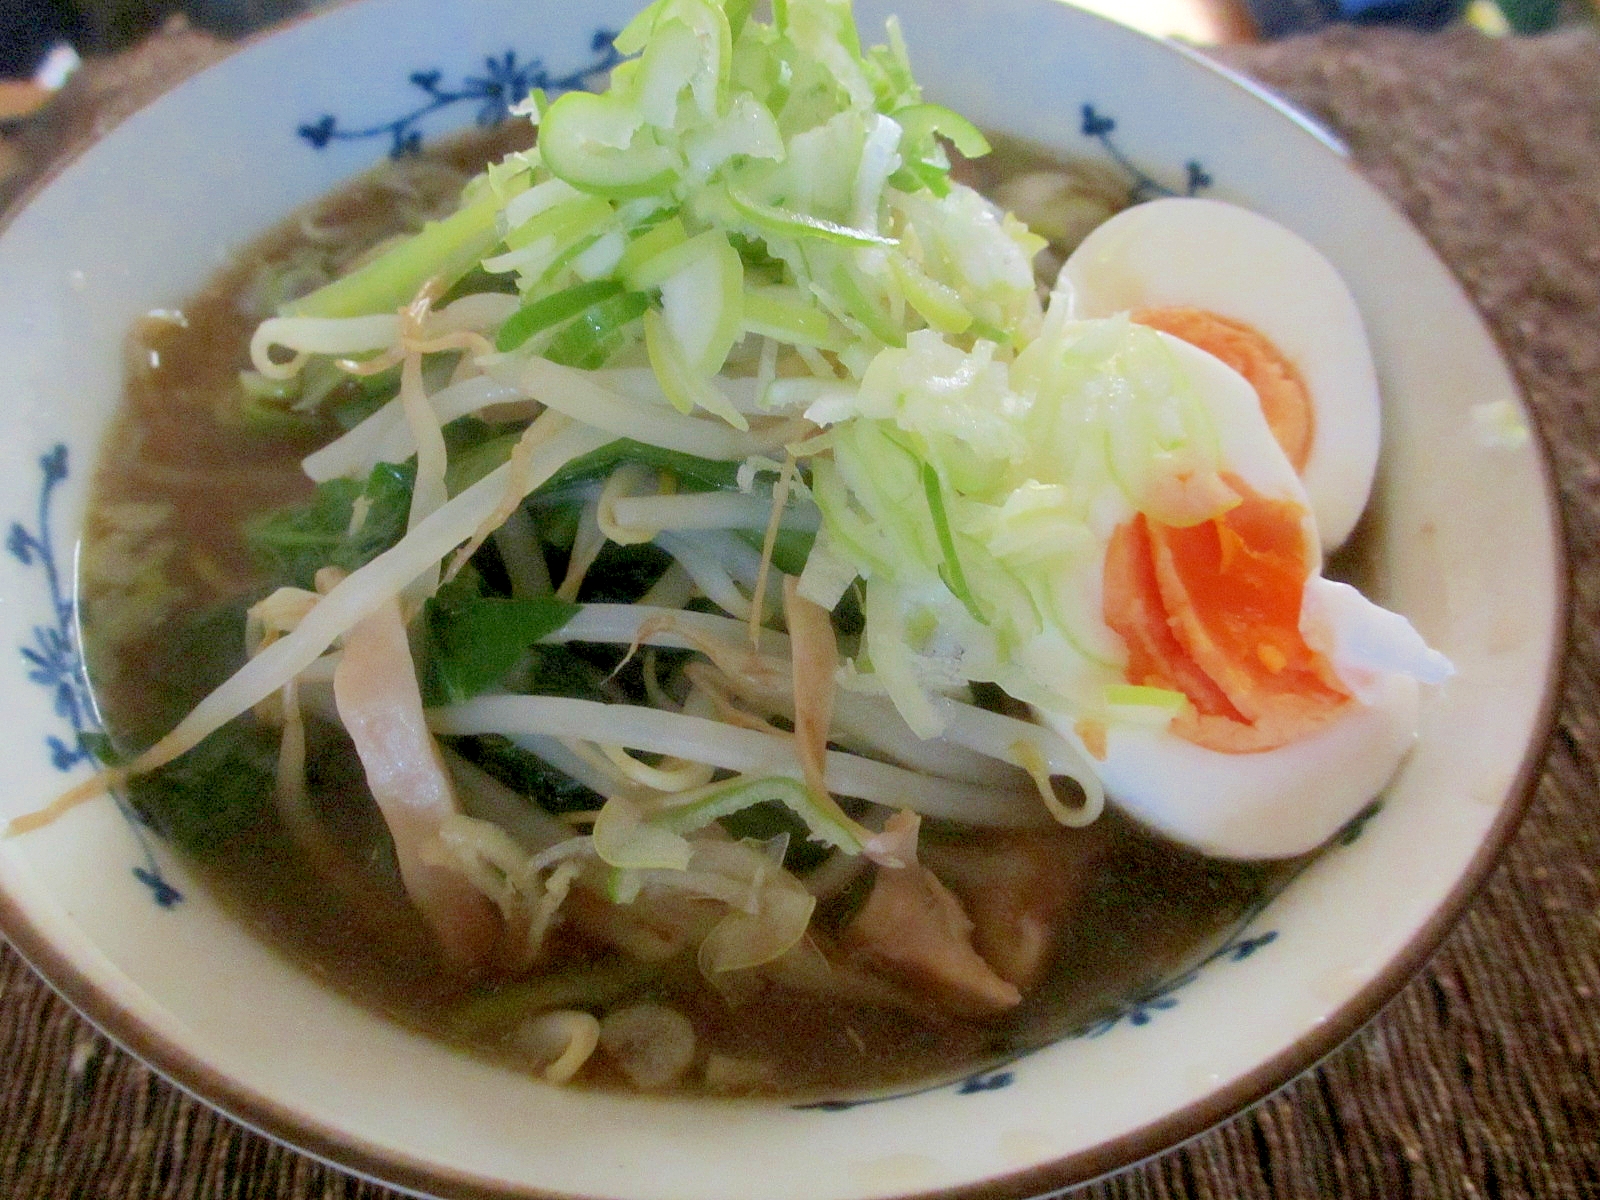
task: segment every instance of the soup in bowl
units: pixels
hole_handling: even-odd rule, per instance
[[[1545,473],[1504,367],[1445,271],[1314,131],[1171,49],[1053,5],[953,19],[914,5],[886,14],[797,2],[767,15],[684,0],[646,12],[566,11],[539,25],[537,55],[483,48],[528,26],[492,4],[451,9],[448,39],[397,3],[344,7],[257,42],[122,125],[41,192],[0,244],[41,298],[20,356],[40,442],[17,452],[16,584],[47,597],[28,634],[38,782],[18,797],[6,846],[8,932],[92,1017],[216,1103],[308,1147],[402,1184],[595,1194],[749,1193],[741,1155],[772,1164],[772,1194],[892,1195],[999,1181],[1019,1193],[1127,1162],[1260,1094],[1352,1030],[1431,947],[1514,823],[1547,708],[1560,595]],[[469,65],[315,90],[338,46],[380,38],[386,62],[458,42]],[[1002,92],[998,67],[1015,44],[1072,46],[1073,70],[1026,58]],[[169,209],[121,183],[137,170],[180,185]],[[451,140],[451,113],[503,125],[491,141]],[[257,156],[223,148],[296,108]],[[308,85],[255,104],[261,82],[282,71]],[[1449,335],[1418,337],[1403,315],[1422,304]],[[396,160],[329,197],[343,178],[387,154]]]

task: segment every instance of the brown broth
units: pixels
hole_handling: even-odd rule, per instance
[[[613,981],[605,989],[613,1001],[659,1000],[690,1016],[701,1044],[735,1064],[763,1063],[722,1088],[803,1098],[845,1095],[956,1077],[1084,1028],[1190,964],[1291,871],[1292,865],[1210,861],[1109,813],[1091,828],[1057,834],[1071,899],[1049,955],[1048,974],[1017,1009],[991,1022],[962,1019],[929,1004],[908,1009],[819,998],[758,981],[733,991],[708,988],[690,959],[632,974],[604,950],[562,932],[560,949],[574,965]],[[333,432],[323,424],[269,438],[245,427],[232,415],[249,332],[269,312],[260,281],[287,263],[310,258],[320,270],[335,269],[352,244],[368,244],[391,232],[394,188],[365,181],[326,200],[312,211],[314,227],[340,225],[355,230],[332,251],[292,222],[266,236],[185,305],[181,319],[148,319],[131,335],[126,406],[100,464],[88,536],[102,544],[117,537],[119,504],[168,504],[170,517],[147,541],[169,542],[161,580],[175,597],[159,628],[119,634],[127,590],[91,582],[83,600],[93,673],[112,728],[139,741],[157,734],[202,691],[165,634],[186,614],[262,586],[238,529],[246,518],[310,494],[297,460]],[[506,1031],[527,984],[475,988],[449,972],[396,882],[385,835],[349,750],[335,738],[311,779],[314,802],[350,855],[345,879],[333,884],[309,864],[267,805],[198,866],[217,895],[257,933],[329,984],[401,1022],[513,1064],[523,1060]],[[486,153],[482,146],[447,150],[449,171],[416,170],[414,213],[448,201],[463,169]],[[606,1087],[623,1082],[598,1055],[579,1081]],[[1059,168],[1008,145],[1004,169]],[[695,1075],[683,1087],[717,1090]]]

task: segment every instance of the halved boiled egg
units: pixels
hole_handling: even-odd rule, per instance
[[[1286,857],[1309,851],[1329,838],[1388,781],[1416,736],[1419,681],[1439,682],[1451,668],[1402,618],[1377,606],[1346,585],[1324,580],[1315,504],[1263,415],[1255,390],[1238,372],[1178,337],[1159,333],[1192,394],[1202,405],[1217,436],[1218,481],[1229,494],[1203,519],[1162,520],[1141,511],[1120,522],[1107,540],[1101,583],[1101,617],[1127,651],[1120,684],[1109,688],[1103,714],[1040,710],[1040,716],[1092,759],[1107,795],[1135,818],[1206,853],[1227,857]],[[1175,713],[1158,702],[1182,697]]]
[[[1095,318],[1121,313],[1207,349],[1252,382],[1272,429],[1304,483],[1324,549],[1333,550],[1350,535],[1368,500],[1379,450],[1380,412],[1375,372],[1359,312],[1348,289],[1331,264],[1305,240],[1262,215],[1208,199],[1172,198],[1137,205],[1104,222],[1077,247],[1061,270],[1055,296],[1071,318]]]

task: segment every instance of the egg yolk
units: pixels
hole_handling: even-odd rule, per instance
[[[1213,355],[1246,379],[1254,389],[1271,432],[1297,473],[1303,472],[1310,453],[1315,431],[1313,406],[1307,388],[1298,370],[1267,337],[1251,326],[1200,308],[1175,306],[1136,310],[1130,314],[1133,322],[1164,332]]]
[[[1299,628],[1303,588],[1310,571],[1303,508],[1294,502],[1264,498],[1230,475],[1224,481],[1240,495],[1240,502],[1222,515],[1181,529],[1139,516],[1118,528],[1111,539],[1104,568],[1103,618],[1128,646],[1127,681],[1179,691],[1189,698],[1190,710],[1173,721],[1173,732],[1201,746],[1231,754],[1269,750],[1306,736],[1338,715],[1351,698],[1322,654],[1307,644]]]

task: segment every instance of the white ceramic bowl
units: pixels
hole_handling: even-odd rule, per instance
[[[1182,188],[1204,176],[1207,194],[1243,201],[1303,233],[1342,269],[1368,321],[1387,406],[1381,482],[1368,538],[1381,601],[1406,613],[1460,673],[1429,696],[1420,743],[1373,820],[1323,858],[1196,969],[1132,1000],[1116,1020],[985,1075],[850,1110],[564,1092],[450,1050],[330,992],[226,917],[179,859],[107,801],[89,804],[40,832],[0,841],[0,929],[76,1006],[154,1067],[250,1124],[345,1166],[403,1186],[444,1193],[816,1200],[990,1188],[983,1195],[1025,1195],[1111,1170],[1204,1129],[1293,1076],[1350,1034],[1421,964],[1487,871],[1521,815],[1551,718],[1564,613],[1563,573],[1550,480],[1536,441],[1485,437],[1476,406],[1522,403],[1477,314],[1419,237],[1315,129],[1193,56],[1047,0],[869,0],[858,14],[869,39],[895,9],[928,92],[988,126],[1127,169],[1130,186]],[[33,809],[88,769],[71,750],[91,711],[79,678],[71,596],[75,535],[105,424],[119,401],[121,334],[142,311],[180,303],[242,242],[416,132],[431,138],[497,104],[494,87],[558,81],[603,61],[604,31],[620,28],[634,0],[368,0],[339,6],[253,42],[124,122],[54,176],[0,234],[0,360],[8,365],[10,434],[0,446],[0,512],[13,521],[0,566],[1,759],[10,765],[0,819]]]

